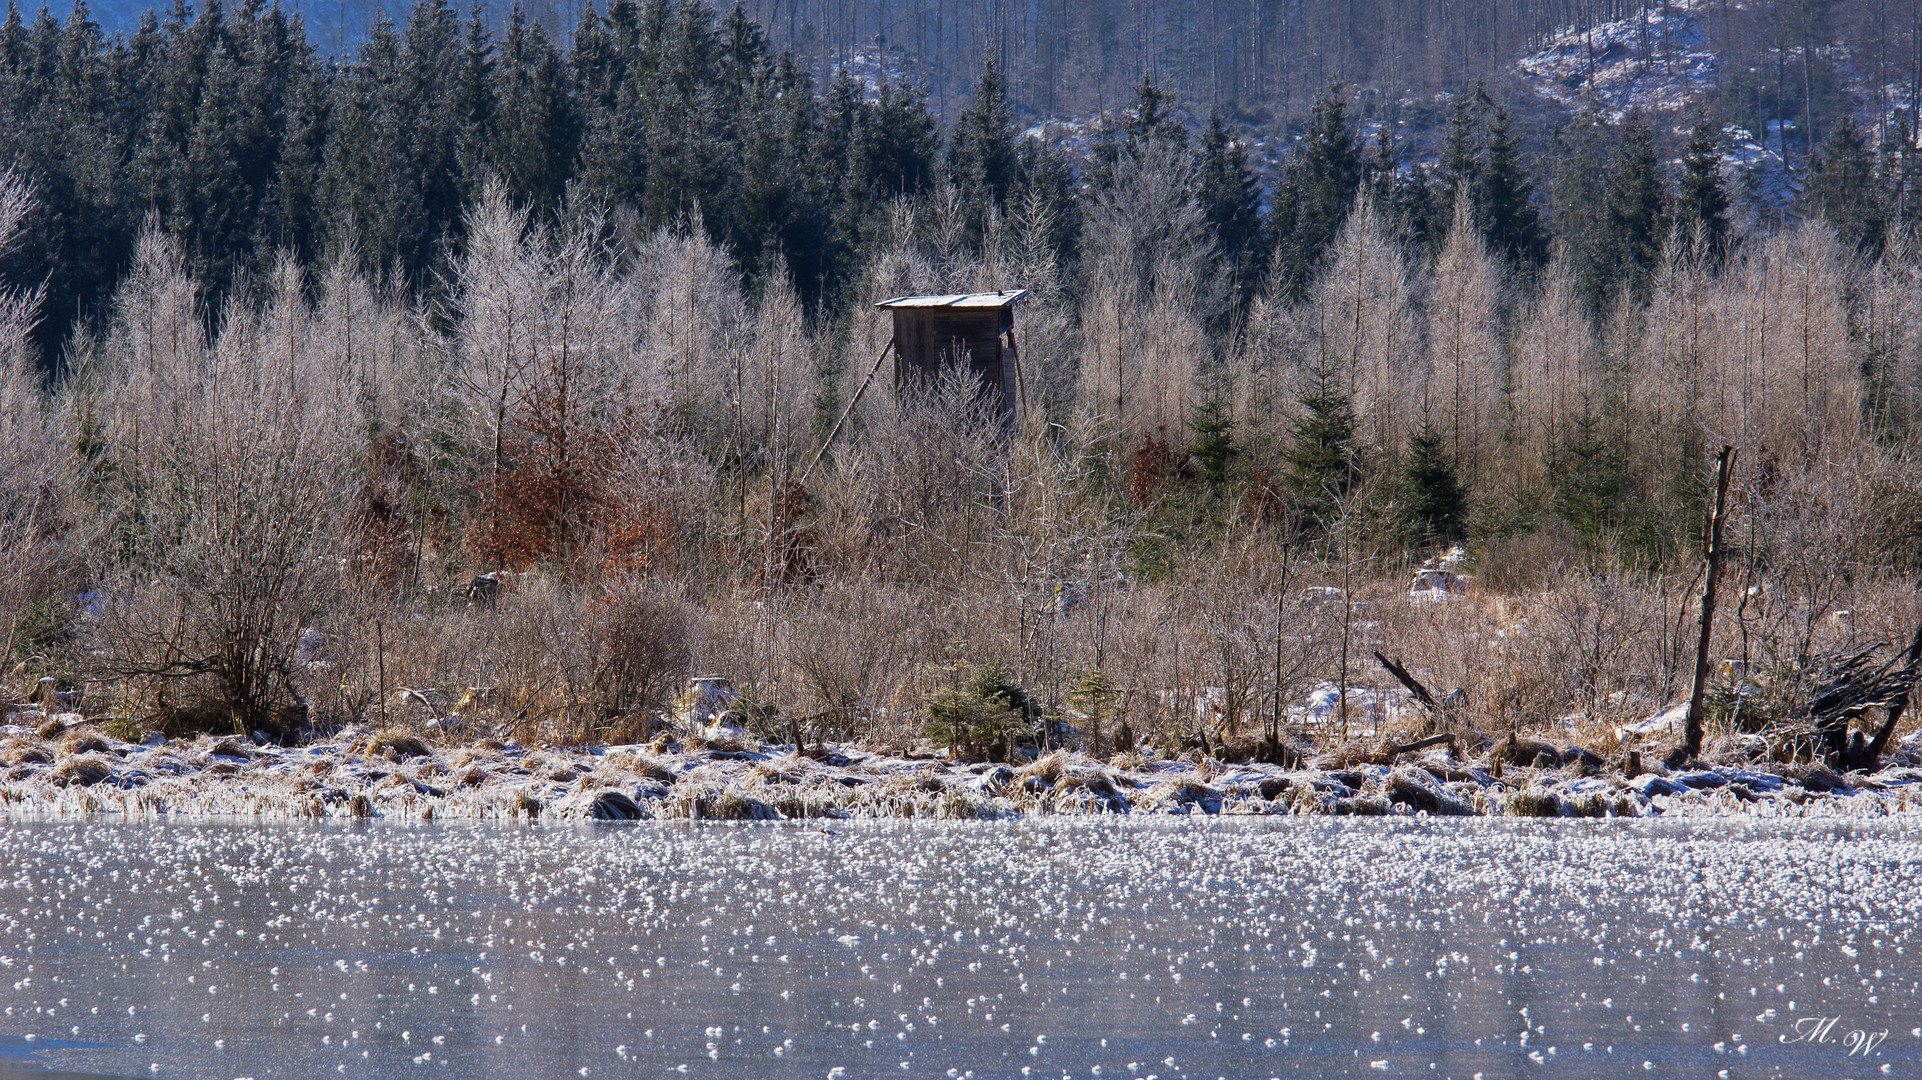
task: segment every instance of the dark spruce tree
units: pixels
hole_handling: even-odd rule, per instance
[[[338,257],[351,242],[358,252],[363,271],[382,274],[398,261],[403,265],[425,258],[432,239],[412,144],[414,110],[404,94],[400,40],[390,21],[378,17],[352,63],[336,74],[327,140],[319,181],[320,202],[329,257]]]
[[[1585,540],[1592,541],[1625,524],[1638,501],[1628,466],[1627,451],[1616,424],[1591,409],[1584,409],[1571,436],[1551,457],[1550,472],[1555,513]]]
[[[1547,255],[1547,235],[1533,201],[1534,183],[1526,168],[1506,108],[1497,108],[1489,125],[1486,150],[1475,181],[1475,214],[1490,250],[1506,260],[1510,267],[1526,275],[1540,268]]]
[[[1604,237],[1615,281],[1637,303],[1645,301],[1668,233],[1667,199],[1664,171],[1656,150],[1654,133],[1645,116],[1633,110],[1624,122],[1620,145],[1608,180]]]
[[[1555,238],[1592,317],[1603,311],[1617,277],[1606,241],[1607,182],[1614,138],[1613,131],[1592,106],[1586,106],[1555,135],[1555,165],[1551,181],[1551,200]]]
[[[1398,184],[1399,158],[1394,147],[1389,125],[1385,123],[1378,128],[1375,140],[1364,160],[1362,183],[1374,205],[1386,212],[1395,205]]]
[[[1311,384],[1298,402],[1287,455],[1285,481],[1297,519],[1326,529],[1340,512],[1340,502],[1361,478],[1356,445],[1356,420],[1351,403],[1331,362],[1325,360],[1315,367]]]
[[[402,37],[396,105],[412,102],[412,110],[390,109],[385,112],[407,126],[406,151],[413,160],[412,174],[418,187],[419,224],[393,258],[412,282],[429,280],[439,255],[448,248],[457,233],[464,208],[478,190],[476,174],[462,161],[461,81],[465,49],[459,16],[441,0],[416,0]]]
[[[464,187],[471,192],[477,190],[487,167],[487,153],[494,140],[494,124],[497,108],[494,80],[495,49],[483,10],[477,2],[470,10],[458,60],[458,71],[452,76],[450,112],[455,128],[456,159]]]
[[[731,168],[726,117],[717,94],[719,42],[710,9],[703,3],[685,0],[670,6],[667,0],[649,0],[642,13],[641,40],[636,76],[646,158],[638,208],[642,225],[650,229],[673,225],[699,210],[711,216],[722,213]],[[725,235],[718,221],[708,220],[709,233],[717,238]]]
[[[1722,175],[1722,142],[1719,130],[1705,114],[1697,114],[1685,151],[1675,202],[1675,223],[1682,241],[1699,244],[1701,255],[1717,264],[1726,249],[1730,228],[1728,214],[1731,203]]]
[[[1403,165],[1393,143],[1389,125],[1384,123],[1378,130],[1374,145],[1364,164],[1363,183],[1376,210],[1388,222],[1398,237],[1422,251],[1432,251],[1441,240],[1437,232],[1444,224],[1437,219],[1434,198],[1427,171],[1418,165]]]
[[[1188,132],[1174,113],[1166,93],[1157,86],[1151,78],[1145,76],[1137,91],[1137,100],[1125,124],[1124,130],[1130,143],[1159,140],[1185,148],[1188,142]]]
[[[934,177],[940,141],[939,130],[918,91],[910,84],[883,83],[869,102],[861,84],[843,71],[830,86],[821,110],[821,130],[815,142],[822,171],[831,178],[829,202],[835,243],[846,252],[862,251],[888,223],[887,205],[892,199],[920,195]]]
[[[1473,201],[1480,187],[1481,173],[1482,112],[1487,99],[1482,86],[1478,83],[1472,92],[1459,95],[1454,100],[1437,168],[1437,201],[1446,215],[1452,215],[1455,201],[1464,194]]]
[[[550,211],[560,205],[580,141],[569,68],[538,22],[528,21],[517,3],[510,16],[494,72],[497,104],[490,161],[515,199]]]
[[[1883,191],[1876,175],[1873,158],[1862,134],[1852,117],[1844,115],[1837,120],[1812,161],[1803,197],[1806,212],[1828,221],[1845,244],[1872,257],[1879,253],[1886,237],[1888,222]]]
[[[984,231],[989,209],[1005,212],[1008,197],[1021,179],[1012,108],[1008,100],[1005,80],[992,59],[988,60],[976,82],[972,102],[961,112],[950,139],[947,163],[949,179],[954,185],[967,212],[970,239],[978,244]]]
[[[1212,396],[1197,406],[1189,424],[1193,437],[1188,450],[1189,455],[1199,469],[1202,478],[1213,491],[1219,491],[1228,478],[1231,468],[1242,452],[1233,439],[1233,420],[1226,402],[1220,396]]]
[[[1111,184],[1115,170],[1124,154],[1138,153],[1146,143],[1159,143],[1181,150],[1187,150],[1189,133],[1172,110],[1165,92],[1158,87],[1150,77],[1145,76],[1136,91],[1136,99],[1119,124],[1105,124],[1098,134],[1090,151],[1087,174],[1091,188],[1104,188]]]
[[[1399,478],[1398,515],[1405,535],[1414,542],[1450,542],[1461,539],[1465,532],[1467,513],[1467,498],[1445,446],[1445,439],[1425,410],[1420,428],[1409,436],[1407,453]]]
[[[1355,134],[1346,117],[1343,90],[1338,84],[1316,98],[1308,134],[1291,152],[1275,195],[1269,230],[1275,243],[1272,286],[1279,294],[1298,299],[1303,295],[1324,252],[1336,239],[1356,196],[1362,174],[1362,158]]]
[[[84,4],[77,4],[64,29],[43,9],[30,30],[22,23],[18,9],[10,5],[0,36],[0,163],[20,169],[34,185],[36,203],[18,242],[0,256],[5,281],[39,283],[43,289],[42,319],[33,335],[41,358],[55,357],[76,312],[93,312],[111,290],[131,251],[133,232],[140,218],[126,156],[143,123],[134,105],[145,100],[130,83],[131,62],[111,63],[101,33]],[[151,51],[160,41],[157,26],[149,16],[139,43]]]
[[[1220,114],[1215,112],[1203,139],[1199,179],[1199,200],[1215,232],[1217,243],[1235,290],[1237,311],[1249,301],[1257,291],[1267,248],[1261,217],[1261,193],[1258,180],[1248,166],[1245,146],[1228,134]]]
[[[1024,199],[1032,193],[1050,222],[1049,239],[1059,266],[1070,266],[1077,257],[1082,229],[1079,182],[1065,152],[1055,146],[1039,140],[1024,140],[1021,149]]]
[[[1917,129],[1914,118],[1897,116],[1895,123],[1888,126],[1882,150],[1881,173],[1884,179],[1885,209],[1890,229],[1912,228],[1922,215],[1922,155],[1916,152]]]

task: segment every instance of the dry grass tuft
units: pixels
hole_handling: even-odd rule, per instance
[[[1529,787],[1511,794],[1507,802],[1507,809],[1510,816],[1523,817],[1563,817],[1563,803],[1554,793],[1537,787]]]
[[[431,755],[434,749],[419,736],[401,729],[388,728],[377,732],[351,747],[367,758],[379,758],[394,762]]]
[[[114,749],[112,743],[97,733],[89,731],[73,731],[62,738],[58,745],[59,754],[62,758],[86,753],[112,753]]]
[[[105,758],[96,754],[86,754],[65,758],[54,768],[44,774],[47,782],[59,786],[89,786],[107,779],[112,775],[112,764]]]
[[[688,780],[676,786],[667,800],[669,815],[696,820],[742,821],[747,820],[778,820],[781,816],[772,806],[732,785],[717,782]]]
[[[29,737],[13,737],[0,744],[0,762],[10,767],[33,764],[50,764],[55,760],[53,752],[40,739]]]

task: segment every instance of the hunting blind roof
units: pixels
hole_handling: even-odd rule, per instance
[[[1023,299],[1029,293],[1025,288],[1007,291],[987,293],[905,296],[888,299],[875,304],[878,308],[901,309],[944,309],[999,308],[1012,305]]]

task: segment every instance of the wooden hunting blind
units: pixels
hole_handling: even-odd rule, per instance
[[[965,363],[981,380],[1002,416],[1011,417],[1016,401],[1026,396],[1013,330],[1013,306],[1027,295],[1027,289],[991,293],[906,296],[884,300],[875,306],[892,311],[897,386],[919,380],[933,380],[945,365]]]
[[[804,485],[827,453],[891,351],[895,356],[896,387],[937,378],[944,365],[963,363],[982,380],[983,390],[1004,423],[1012,422],[1017,401],[1026,413],[1025,386],[1013,329],[1013,306],[1027,295],[1027,289],[992,293],[904,296],[881,301],[875,306],[893,312],[893,333],[799,481]]]

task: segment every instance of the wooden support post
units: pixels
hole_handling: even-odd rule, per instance
[[[1025,381],[1014,330],[1010,329],[1007,335],[1007,347],[1012,358],[1017,379],[1018,399],[1022,422],[1026,422],[1029,416],[1029,408],[1025,388]]]
[[[896,340],[892,335],[854,395],[824,441],[822,446],[800,478],[799,483],[804,487],[814,470],[824,457],[881,366],[896,344]]]
[[[1726,504],[1736,452],[1732,446],[1724,446],[1719,453],[1715,500],[1708,523],[1704,554],[1708,566],[1701,605],[1700,628],[1690,698],[1685,718],[1684,742],[1669,756],[1676,766],[1699,756],[1704,736],[1704,703],[1708,680],[1714,615],[1723,555],[1722,532],[1727,510]]]
[[[1282,721],[1283,711],[1282,688],[1284,604],[1288,589],[1292,558],[1292,546],[1283,546],[1281,572],[1276,594],[1276,628],[1274,658],[1274,697],[1272,717],[1272,729],[1268,739],[1274,743],[1279,743],[1283,727]]]

